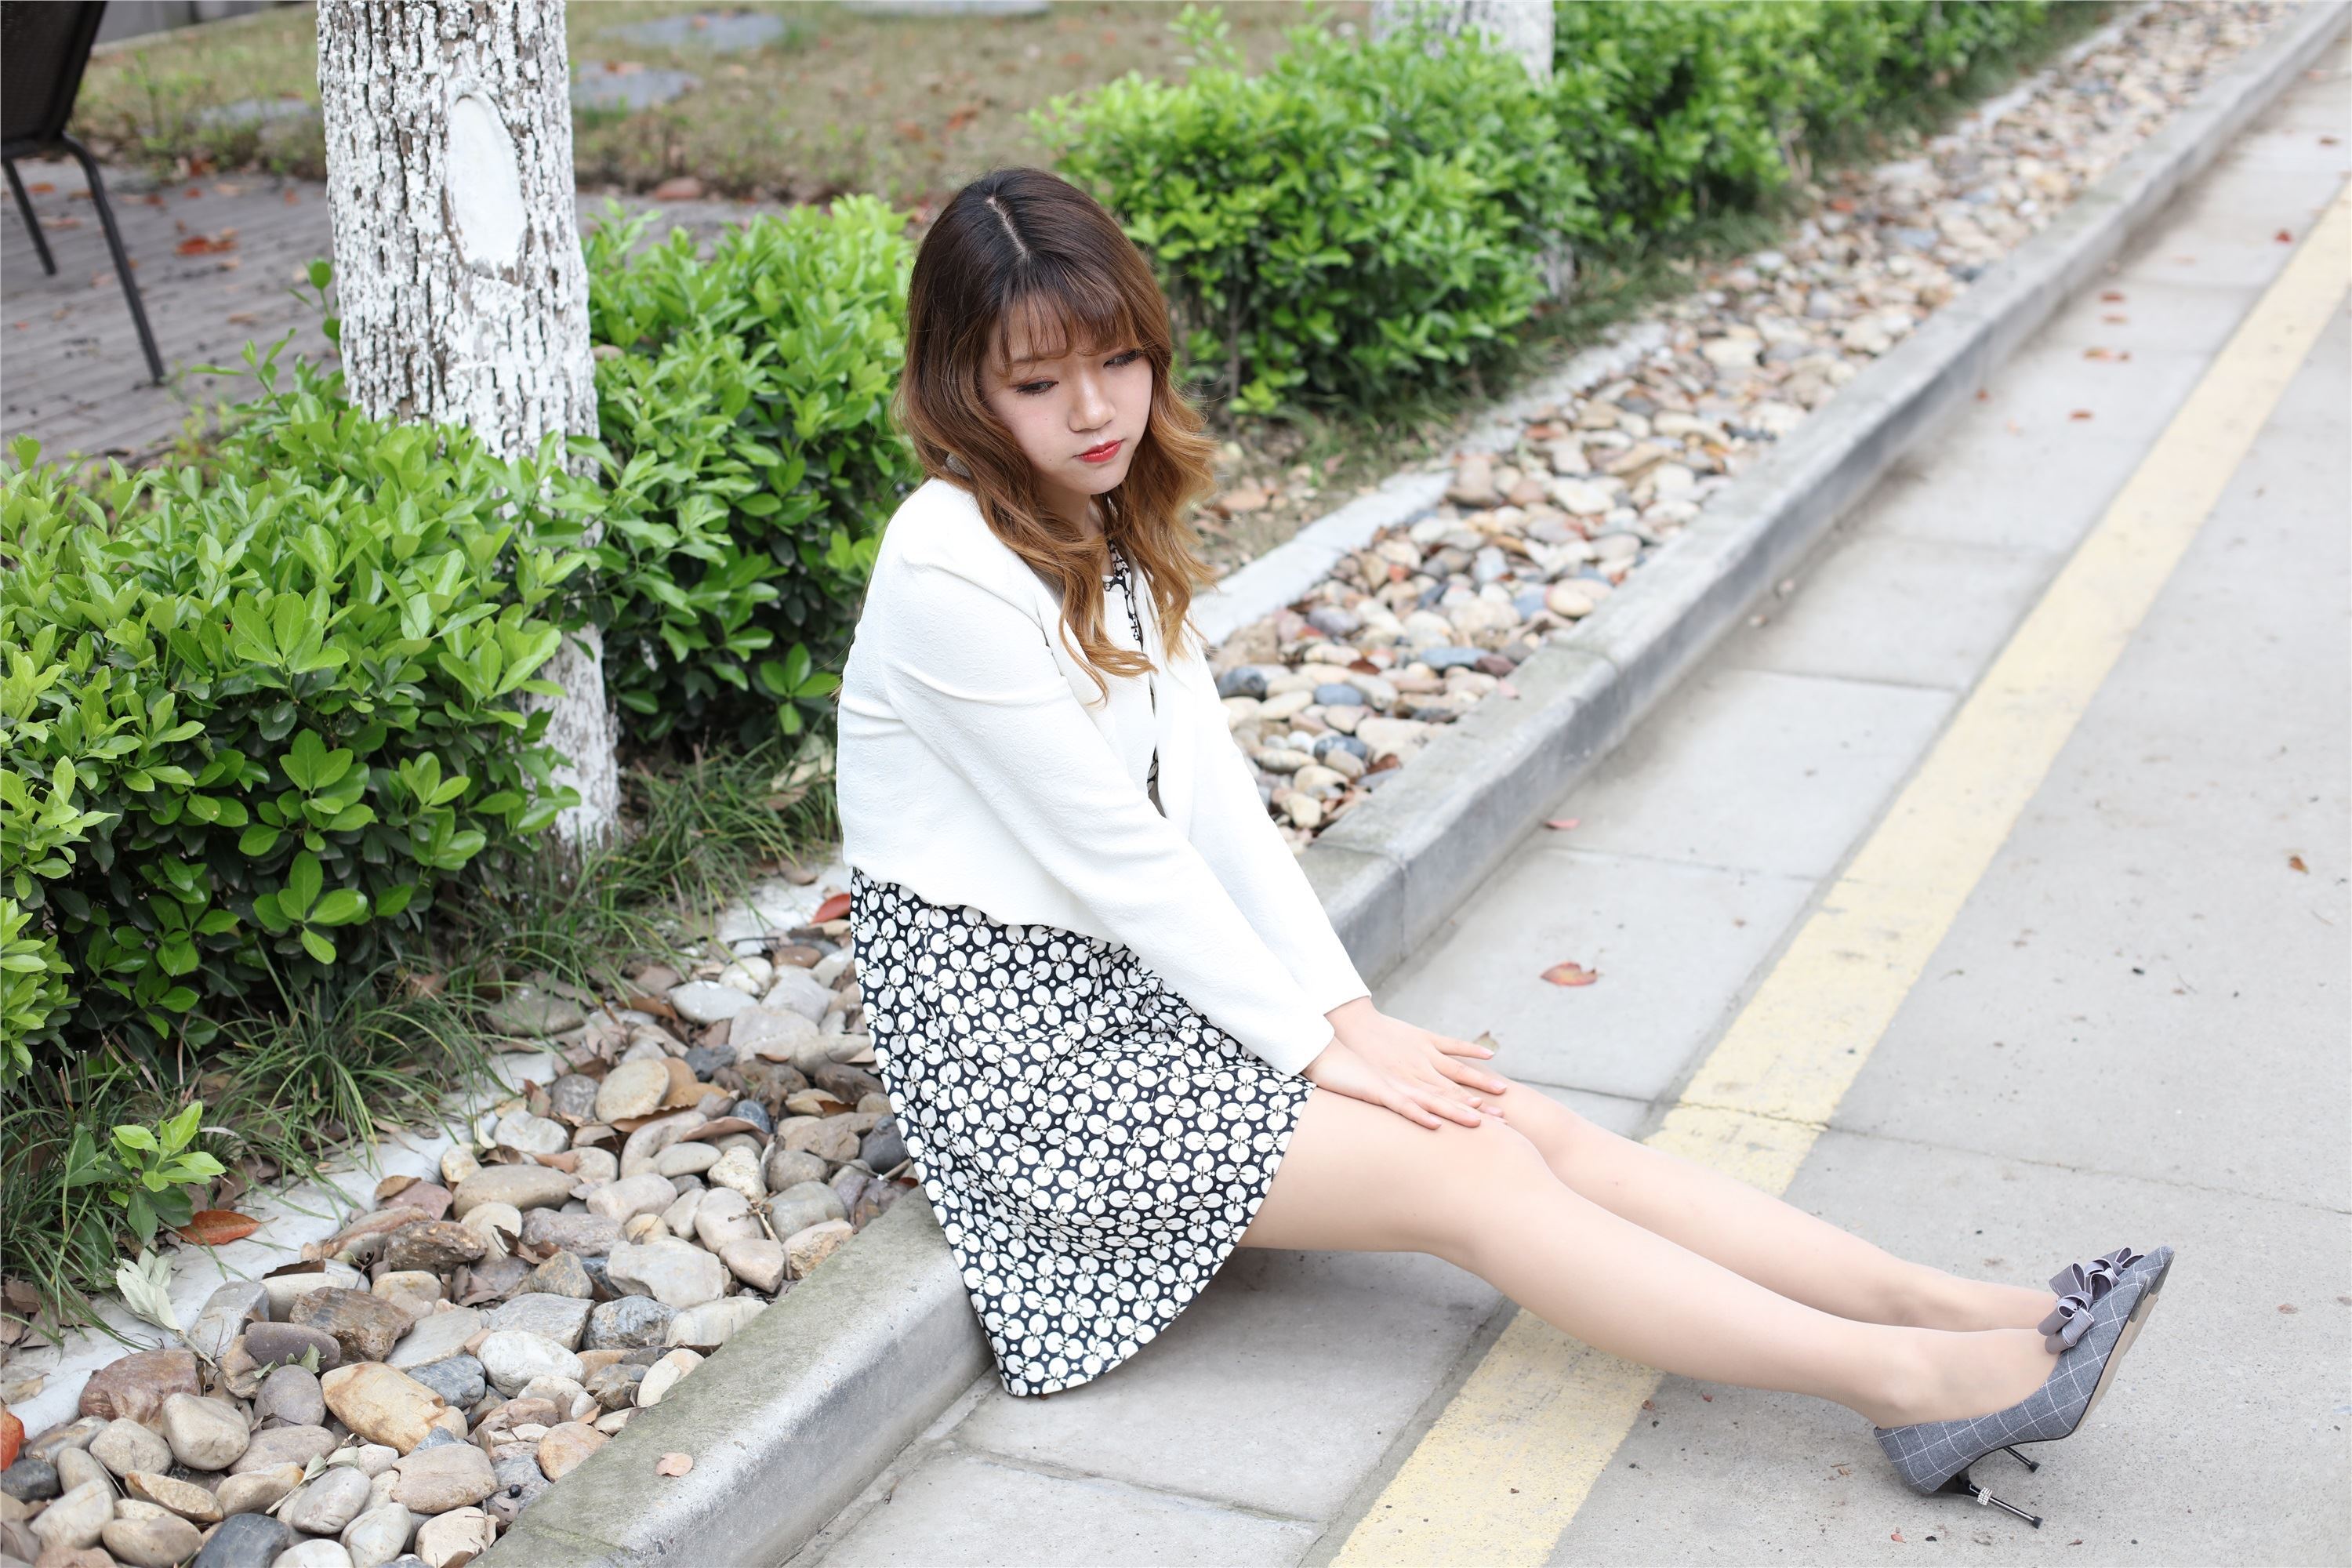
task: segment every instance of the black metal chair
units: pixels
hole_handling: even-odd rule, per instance
[[[16,160],[61,147],[71,153],[84,171],[148,365],[157,384],[164,380],[164,371],[114,217],[99,165],[86,146],[65,132],[106,4],[62,3],[58,0],[0,0],[0,158],[19,212],[28,228],[46,274],[55,275],[57,268],[16,167]]]

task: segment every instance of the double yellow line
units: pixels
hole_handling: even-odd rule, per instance
[[[1774,1194],[1784,1192],[1979,879],[2352,284],[2352,185],[2336,198],[1959,710],[1906,788],[1702,1066],[1649,1143],[1734,1174]],[[1659,1383],[1656,1372],[1594,1351],[1520,1310],[1339,1548],[1336,1565],[1543,1563]]]

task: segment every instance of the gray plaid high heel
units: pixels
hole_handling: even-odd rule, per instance
[[[2061,1327],[2072,1328],[2075,1336],[2060,1352],[2050,1378],[2036,1392],[2011,1407],[1981,1416],[1872,1429],[1882,1448],[1909,1488],[1924,1495],[1951,1493],[2000,1508],[2039,1529],[2042,1518],[1994,1496],[1969,1477],[1972,1463],[1997,1450],[2008,1451],[2031,1469],[2039,1467],[2016,1450],[2017,1444],[2057,1440],[2077,1431],[2105,1391],[2125,1352],[2138,1334],[2168,1272],[2174,1249],[2162,1247],[2121,1267],[2114,1284],[2095,1296],[2083,1311],[2066,1313]]]

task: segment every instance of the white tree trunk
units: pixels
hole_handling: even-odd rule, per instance
[[[1416,16],[1424,18],[1447,36],[1458,36],[1474,27],[1491,35],[1496,47],[1519,58],[1536,82],[1549,82],[1553,74],[1554,17],[1552,0],[1371,0],[1370,36],[1376,42],[1406,26]],[[1564,237],[1554,232],[1537,262],[1547,298],[1565,300],[1573,286],[1575,268],[1573,247]]]
[[[1454,37],[1472,27],[1484,28],[1495,37],[1498,47],[1519,58],[1536,80],[1548,80],[1552,73],[1553,15],[1551,0],[1374,0],[1371,8],[1371,37],[1378,41],[1398,29],[1417,10],[1423,10],[1441,31]]]
[[[532,451],[550,431],[594,435],[597,426],[585,275],[577,227],[562,0],[322,0],[318,11],[319,66],[344,376],[352,399],[373,417],[467,424],[501,456]],[[566,690],[554,703],[547,738],[573,764],[557,776],[579,789],[583,803],[562,816],[560,829],[575,845],[607,836],[617,819],[616,723],[604,693],[600,635],[590,626],[540,672]]]

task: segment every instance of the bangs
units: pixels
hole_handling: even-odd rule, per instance
[[[1050,267],[1038,269],[1045,274],[1003,306],[990,347],[992,363],[1010,371],[1011,356],[1018,350],[1023,361],[1054,361],[1076,352],[1093,354],[1145,343],[1125,297],[1106,279],[1085,277],[1075,270]]]

